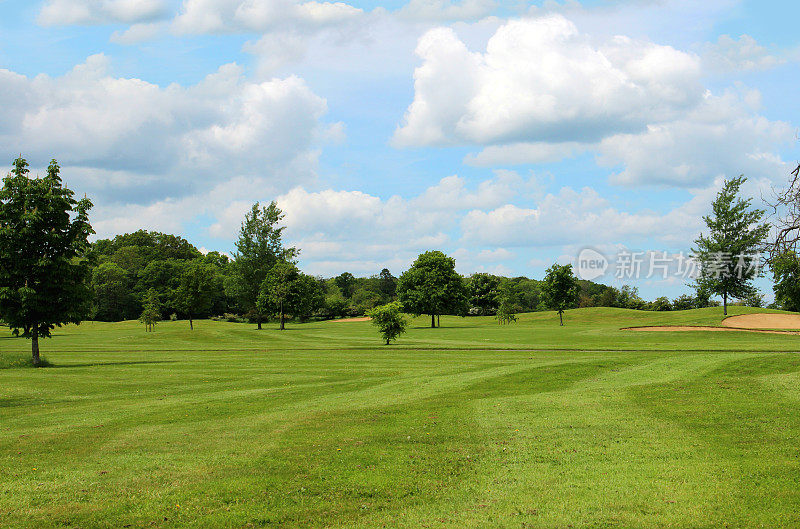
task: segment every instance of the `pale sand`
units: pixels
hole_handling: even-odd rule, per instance
[[[722,325],[728,327],[754,329],[791,329],[796,330],[800,329],[800,314],[768,314],[760,313],[758,314],[752,314],[733,316],[727,318],[723,320]]]
[[[624,328],[624,330],[667,332],[674,331],[710,331],[714,332],[725,331],[733,331],[754,332],[774,334],[785,334],[796,335],[800,333],[796,332],[776,330],[763,330],[767,329],[800,329],[800,315],[790,314],[770,314],[761,313],[727,317],[722,323],[723,327],[697,326],[657,326]]]
[[[330,322],[335,323],[361,322],[367,321],[371,321],[371,317],[357,317],[353,318],[349,318],[333,320],[329,320]]]

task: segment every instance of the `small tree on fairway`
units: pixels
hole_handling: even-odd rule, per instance
[[[510,300],[504,298],[500,302],[496,314],[496,318],[501,325],[515,323],[517,320],[514,304],[509,301]]]
[[[379,331],[386,343],[386,345],[390,345],[391,340],[394,340],[407,330],[408,320],[402,312],[402,305],[397,301],[376,307],[366,312],[366,315],[372,318],[372,324],[377,326]]]
[[[508,283],[500,287],[496,302],[497,306],[496,313],[496,318],[501,325],[513,323],[517,322],[516,311],[516,305],[513,298],[513,293]]]
[[[300,272],[293,264],[283,261],[275,264],[268,272],[262,284],[258,302],[258,310],[265,314],[278,314],[280,318],[280,330],[285,330],[285,315],[287,311],[291,311],[296,301]]]
[[[146,326],[146,332],[153,332],[156,324],[161,318],[158,298],[158,294],[154,289],[150,289],[145,295],[143,302],[143,310],[138,320]]]
[[[761,254],[770,226],[761,222],[765,212],[759,209],[751,209],[751,200],[739,197],[740,186],[747,180],[741,176],[730,180],[726,180],[712,205],[713,215],[702,217],[710,231],[708,237],[702,234],[695,242],[697,248],[693,250],[700,267],[700,275],[696,281],[696,288],[722,296],[725,316],[726,315],[728,298],[744,299],[756,292],[751,280],[760,275]]]
[[[284,228],[277,225],[284,216],[273,200],[267,207],[260,207],[258,203],[254,204],[242,224],[236,244],[237,251],[231,264],[231,274],[226,284],[226,289],[232,297],[236,299],[241,309],[255,320],[260,330],[265,314],[259,311],[258,299],[261,291],[261,286],[269,271],[278,261],[292,262],[299,252],[294,247],[284,248],[282,242],[282,233]]]
[[[571,308],[578,302],[579,288],[578,280],[572,270],[572,265],[562,265],[554,264],[548,269],[542,285],[542,292],[545,304],[549,308],[558,312],[560,320],[560,325],[563,326],[563,312],[567,309]]]
[[[88,238],[93,232],[88,220],[88,212],[93,204],[87,199],[75,200],[73,191],[63,186],[59,174],[59,167],[55,160],[51,161],[44,178],[28,178],[28,164],[23,158],[17,158],[0,191],[0,318],[7,323],[14,333],[31,339],[33,365],[40,366],[39,337],[49,337],[53,328],[68,323],[79,323],[88,312],[91,292],[88,286],[89,264],[85,257],[90,247]]]
[[[193,316],[207,312],[211,307],[215,295],[221,288],[221,282],[213,265],[207,264],[198,259],[186,263],[181,273],[179,285],[175,292],[176,303],[188,316],[191,330],[193,330]]]
[[[425,314],[431,314],[431,327],[436,328],[436,316],[445,313],[466,314],[467,294],[463,279],[455,270],[455,260],[439,251],[430,251],[419,255],[409,270],[403,273],[399,279],[397,289],[399,300],[405,310],[416,315]]]

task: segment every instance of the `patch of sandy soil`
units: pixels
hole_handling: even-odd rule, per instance
[[[722,321],[722,325],[726,327],[753,329],[789,329],[796,330],[800,329],[800,315],[796,314],[773,314],[759,313],[734,316],[729,317]]]
[[[330,320],[330,322],[335,323],[341,323],[358,322],[371,321],[371,317],[357,317],[353,318],[347,318],[334,320]]]
[[[639,327],[623,328],[622,330],[663,332],[676,331],[697,331],[728,332],[748,332],[759,333],[796,335],[800,333],[788,331],[770,330],[759,330],[743,328],[729,327],[692,326],[653,326],[649,327]]]

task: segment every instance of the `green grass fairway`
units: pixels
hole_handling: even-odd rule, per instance
[[[563,329],[553,313],[524,314],[516,325],[500,326],[491,318],[442,318],[441,329],[428,329],[424,317],[393,346],[383,346],[372,324],[322,322],[258,331],[251,325],[196,320],[193,333],[186,322],[164,322],[147,334],[139,323],[87,323],[58,330],[54,339],[42,341],[42,352],[54,367],[0,369],[0,528],[81,527],[214,527],[601,528],[767,528],[800,526],[800,359],[800,336],[729,332],[631,332],[619,328],[638,325],[719,325],[721,308],[660,314],[602,308],[567,311]],[[0,341],[0,366],[13,365],[29,350],[29,341],[4,336]],[[768,311],[734,307],[731,314]]]

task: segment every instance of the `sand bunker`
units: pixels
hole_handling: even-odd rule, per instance
[[[335,323],[361,322],[367,321],[371,321],[371,317],[357,317],[353,318],[347,318],[334,320],[330,320],[330,322]]]
[[[722,325],[727,327],[753,329],[789,329],[796,330],[800,329],[800,315],[796,314],[752,314],[733,316],[727,318],[723,320]]]
[[[666,332],[675,331],[696,331],[729,332],[733,331],[796,335],[800,333],[782,330],[769,330],[773,329],[800,329],[800,315],[790,314],[770,314],[760,313],[727,317],[722,323],[723,327],[697,326],[657,326],[624,328],[624,330]]]
[[[649,327],[636,327],[624,328],[621,330],[644,331],[664,332],[677,331],[697,331],[728,332],[746,332],[757,333],[780,334],[796,335],[800,333],[791,331],[769,330],[762,330],[742,328],[726,327],[694,326],[653,326]]]

